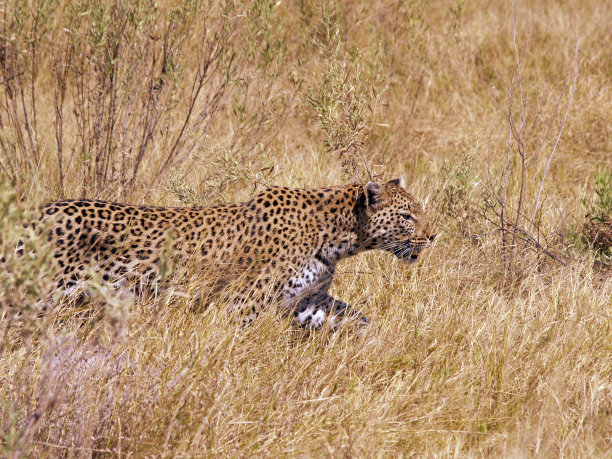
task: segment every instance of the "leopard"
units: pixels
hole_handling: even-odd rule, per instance
[[[130,283],[145,286],[160,280],[164,260],[170,259],[176,266],[191,267],[182,271],[186,281],[198,273],[228,281],[219,285],[233,290],[232,307],[242,308],[247,320],[252,321],[273,302],[297,326],[316,330],[328,325],[334,331],[341,323],[352,321],[360,326],[369,325],[368,319],[357,309],[329,294],[339,262],[366,251],[381,250],[389,252],[404,263],[415,263],[424,249],[432,244],[436,235],[420,202],[407,191],[404,179],[400,178],[386,182],[372,181],[320,188],[302,189],[275,186],[261,192],[245,202],[193,207],[160,207],[81,199],[50,202],[43,206],[40,224],[46,224],[58,290],[68,293],[78,288],[92,269],[114,287]]]

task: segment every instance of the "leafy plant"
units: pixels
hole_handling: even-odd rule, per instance
[[[133,191],[160,180],[173,168],[189,161],[203,139],[220,123],[227,122],[227,108],[233,104],[237,125],[230,149],[251,152],[270,141],[278,131],[289,99],[288,92],[277,91],[276,84],[282,72],[283,44],[269,32],[280,28],[274,21],[275,2],[263,0],[244,5],[228,0],[186,0],[161,7],[151,0],[106,2],[102,1],[67,1],[60,8],[55,1],[40,0],[27,7],[25,1],[13,0],[5,5],[0,30],[0,89],[2,109],[0,113],[0,176],[16,187],[27,190],[31,173],[40,169],[47,171],[55,195],[127,199]],[[44,83],[50,86],[47,95],[40,90],[40,68],[52,70]],[[39,111],[47,97],[51,97],[53,110],[44,114]],[[42,141],[44,129],[53,130],[54,140]]]
[[[608,170],[601,168],[593,175],[594,183],[594,191],[595,195],[591,200],[583,199],[582,202],[587,211],[586,217],[589,221],[600,222],[609,221],[612,214],[612,170]]]
[[[612,170],[608,170],[601,168],[594,175],[594,196],[591,200],[583,199],[582,203],[587,211],[586,218],[582,234],[587,243],[593,247],[601,261],[608,265],[612,263]]]
[[[339,157],[344,172],[347,177],[364,181],[373,177],[370,161],[363,150],[381,105],[382,97],[386,90],[386,65],[381,47],[376,47],[367,53],[355,47],[350,47],[344,40],[339,18],[340,8],[333,3],[325,0],[318,4],[319,21],[311,30],[310,45],[318,52],[318,58],[323,62],[323,69],[305,89],[303,97],[312,119],[325,133],[325,148]]]
[[[17,193],[5,183],[0,189],[0,286],[0,319],[0,356],[5,346],[10,346],[14,341],[9,333],[13,329],[18,329],[24,337],[44,330],[43,320],[40,315],[51,292],[50,288],[52,275],[50,248],[34,229],[26,225],[36,214],[36,208],[30,208],[25,204],[19,202]]]
[[[463,215],[469,206],[470,196],[477,178],[475,170],[475,152],[478,147],[476,143],[469,142],[465,142],[455,153],[444,160],[440,172],[442,184],[434,193],[434,201],[438,202],[438,209],[441,215],[457,218]]]

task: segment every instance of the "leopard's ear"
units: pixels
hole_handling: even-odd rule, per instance
[[[400,177],[396,179],[390,180],[387,184],[396,186],[400,187],[404,189],[406,188],[405,181],[402,175]]]
[[[366,206],[376,205],[380,200],[383,190],[382,185],[378,182],[369,182],[364,185],[364,190],[365,202]]]

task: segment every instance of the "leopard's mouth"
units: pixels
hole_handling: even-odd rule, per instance
[[[412,264],[416,262],[421,251],[423,247],[419,245],[416,245],[410,242],[400,244],[393,249],[392,252],[398,259],[405,263]]]

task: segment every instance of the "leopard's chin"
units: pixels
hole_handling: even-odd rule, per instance
[[[415,247],[411,244],[403,244],[395,248],[392,252],[396,257],[404,263],[409,264],[413,264],[417,262],[420,251],[417,247]]]
[[[410,265],[415,264],[418,260],[418,255],[417,253],[414,253],[403,256],[399,256],[396,254],[397,257],[402,263]]]
[[[418,260],[418,254],[413,254],[406,258],[402,259],[403,262],[407,264],[413,264],[417,262]]]

